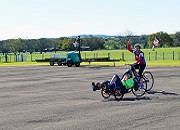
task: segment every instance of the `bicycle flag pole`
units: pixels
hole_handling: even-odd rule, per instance
[[[152,50],[154,51],[155,46],[158,46],[159,45],[159,41],[155,36],[153,43]]]

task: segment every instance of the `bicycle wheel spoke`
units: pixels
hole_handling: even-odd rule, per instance
[[[145,71],[143,74],[144,77],[147,84],[147,90],[145,91],[150,91],[152,88],[154,84],[154,79],[152,73],[148,71]]]
[[[147,81],[146,83],[145,78],[143,78],[143,82],[142,80],[141,84],[143,87],[143,89],[140,85],[138,89],[139,90],[132,89],[133,94],[137,97],[139,97],[145,94],[147,87]]]
[[[102,97],[105,99],[109,98],[110,96],[111,95],[107,92],[106,88],[108,87],[104,84],[101,90]]]

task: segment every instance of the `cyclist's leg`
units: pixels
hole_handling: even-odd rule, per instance
[[[114,92],[116,85],[114,82],[113,84],[109,86],[109,89],[113,92]]]
[[[107,85],[106,88],[107,93],[109,90],[113,92],[115,87],[115,83],[114,83],[110,85],[110,80],[106,80],[102,83],[105,83]]]
[[[121,81],[118,75],[115,74],[112,78],[110,82],[109,81],[109,85],[108,88],[112,91],[114,91],[115,87],[119,84],[117,83]]]
[[[139,67],[139,75],[142,79],[142,74],[146,66],[146,64],[141,64]]]
[[[139,70],[139,64],[135,64],[133,69],[132,70],[135,75],[137,74],[136,68],[137,69]],[[139,73],[139,72],[138,71],[138,73]]]
[[[124,87],[119,76],[118,75],[114,75],[116,76],[115,87],[115,88],[119,88],[121,90],[121,94],[122,92],[123,94],[127,92],[127,88],[126,90],[125,85]]]
[[[143,78],[142,74],[146,66],[146,64],[141,64],[139,68],[139,73],[141,86],[139,87],[144,88],[143,83]]]
[[[115,83],[115,88],[114,89],[119,87],[121,84],[121,80],[119,76],[118,75],[114,75],[116,80],[115,79],[114,85]]]
[[[102,83],[109,84],[111,82],[108,80],[106,80]]]
[[[133,79],[134,81],[134,90],[137,91],[140,85],[138,80],[137,77]]]
[[[115,84],[117,85],[115,86],[120,86],[121,80],[119,76],[117,75],[115,75],[116,79]]]
[[[122,94],[128,93],[126,92],[128,91],[125,87],[125,85],[124,87],[121,81],[118,85],[120,85],[117,87],[119,87]]]
[[[110,85],[112,85],[113,83],[117,83],[122,80],[120,78],[116,73],[112,78],[110,82]]]

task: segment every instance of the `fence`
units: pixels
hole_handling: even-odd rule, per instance
[[[83,59],[94,58],[107,57],[113,60],[114,59],[119,59],[125,61],[132,61],[136,58],[134,58],[134,54],[130,53],[126,51],[120,52],[112,52],[114,51],[106,53],[100,52],[85,52],[85,53],[81,55]],[[158,60],[180,60],[180,52],[175,51],[169,52],[157,52],[151,51],[153,52],[148,51],[150,52],[145,52],[144,55],[145,55],[145,59],[149,61]]]
[[[29,53],[22,53],[20,54],[3,54],[5,55],[1,54],[0,55],[0,60],[1,64],[3,62],[32,62],[36,60],[34,59],[39,59],[50,58],[50,54],[42,53],[44,54],[36,53],[31,54]]]
[[[82,52],[81,55],[82,59],[102,58],[104,58],[106,57],[112,60],[117,60],[130,61],[134,61],[134,54],[127,52],[129,51],[123,50],[114,50],[110,51],[94,51]],[[36,60],[37,59],[41,59],[50,58],[53,53],[41,53],[43,54],[37,53],[31,53],[33,54],[27,53],[24,53],[20,54],[0,54],[0,62],[19,62],[17,61],[24,62],[32,62]],[[177,51],[160,52],[154,51],[148,51],[144,52],[145,56],[145,58],[147,61],[162,60],[180,60],[180,51],[179,51],[175,50]],[[58,52],[55,54],[67,54],[67,52]]]

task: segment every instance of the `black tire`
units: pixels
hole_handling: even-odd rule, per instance
[[[54,61],[52,59],[50,62],[50,66],[54,66]]]
[[[132,93],[137,97],[140,97],[144,95],[146,91],[147,87],[147,81],[146,83],[145,78],[143,78],[143,82],[144,88],[142,89],[139,87],[136,91],[133,87],[132,89]]]
[[[104,84],[101,90],[102,97],[105,99],[108,99],[110,97],[110,93],[108,91],[110,90],[107,90],[107,86],[108,85]]]
[[[58,61],[58,66],[62,66],[62,62],[60,61]]]
[[[119,89],[116,88],[114,94],[115,99],[117,100],[121,100],[123,98],[124,94],[121,93]]]
[[[75,63],[75,66],[78,67],[80,66],[80,63]]]
[[[153,87],[154,83],[154,79],[152,73],[150,71],[146,71],[143,73],[143,77],[144,77],[147,84],[147,86],[146,91],[150,91]]]
[[[73,63],[72,60],[68,60],[67,62],[67,66],[70,67],[72,67]]]

